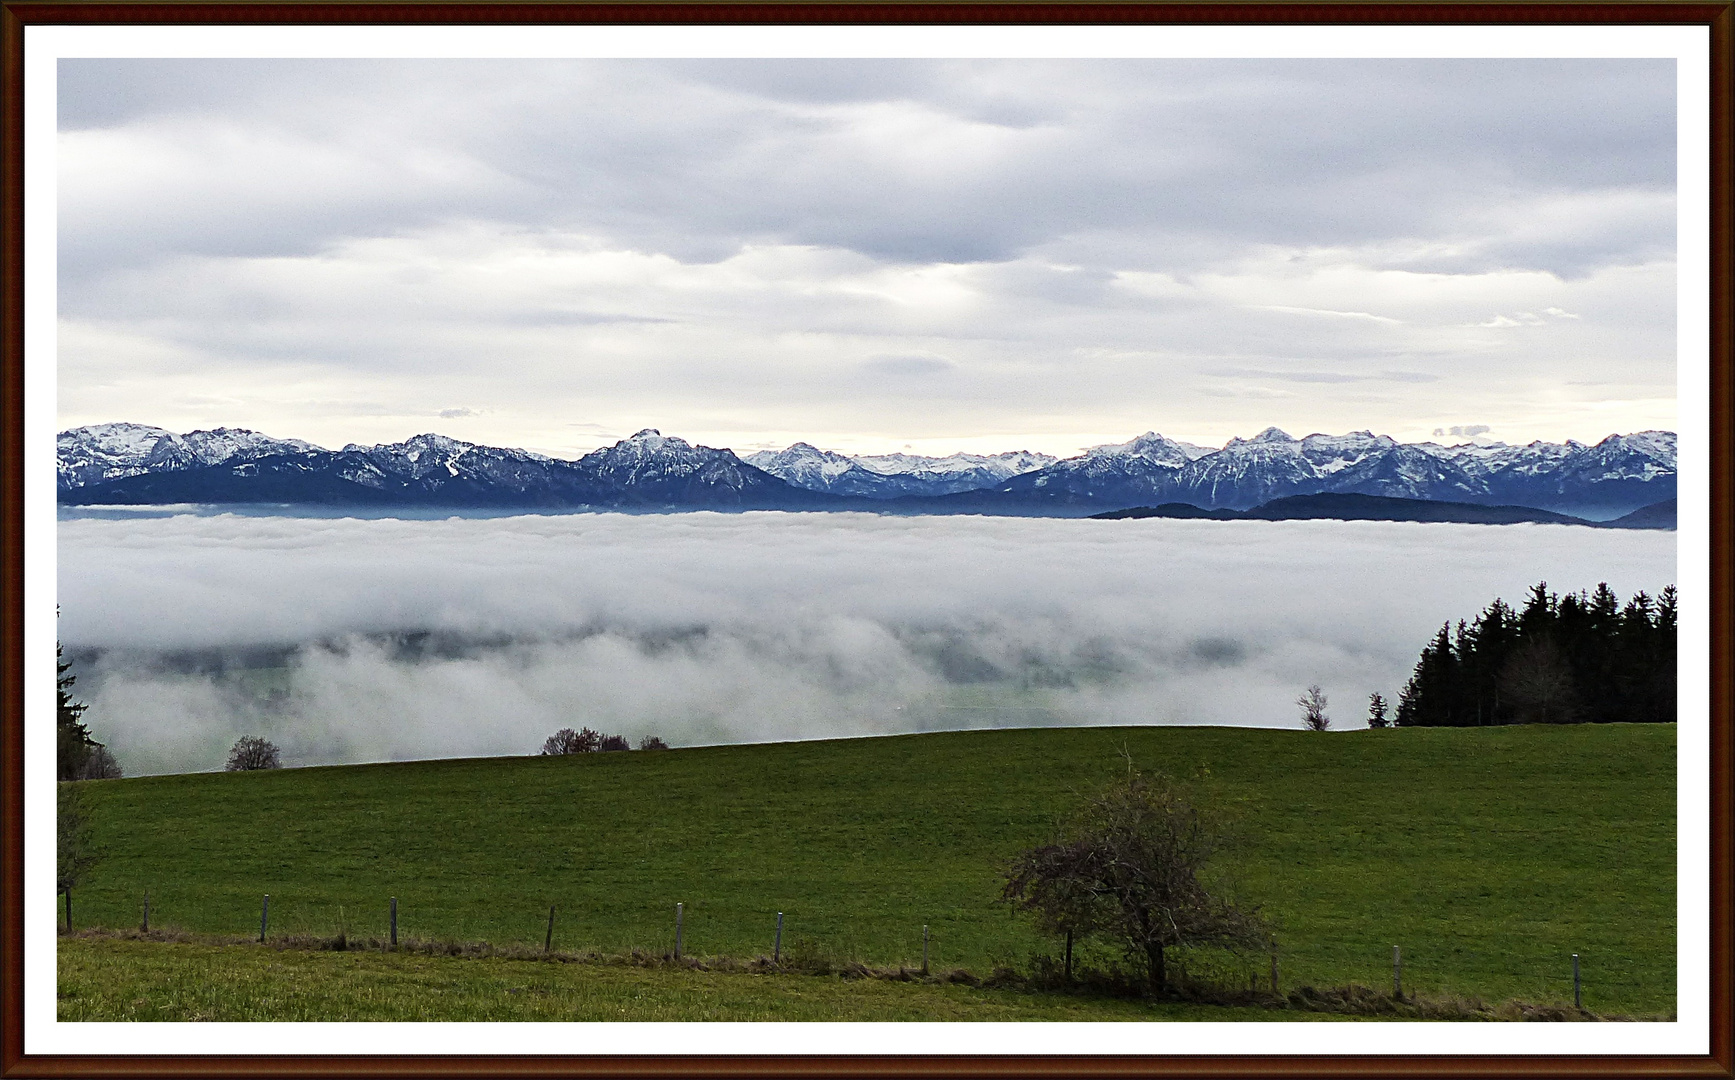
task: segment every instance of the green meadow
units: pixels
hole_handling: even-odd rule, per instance
[[[1151,1001],[1090,992],[1040,993],[954,982],[818,977],[803,973],[733,972],[674,967],[554,962],[496,957],[456,958],[399,953],[310,951],[241,945],[71,938],[61,941],[58,1016],[62,1021],[538,1021],[1225,1021],[1348,1020],[1333,1013]]]
[[[536,758],[449,760],[89,782],[106,860],[73,895],[75,926],[137,927],[148,889],[152,924],[206,935],[257,936],[262,895],[270,894],[270,935],[385,937],[390,897],[396,897],[402,937],[541,949],[553,906],[555,950],[661,954],[673,948],[676,902],[683,904],[685,953],[746,960],[770,952],[777,912],[784,912],[784,952],[881,967],[919,964],[926,924],[933,970],[1027,970],[1059,949],[998,903],[1000,866],[1019,849],[1043,841],[1059,815],[1129,767],[1181,777],[1233,815],[1240,846],[1219,868],[1222,887],[1261,906],[1277,927],[1282,985],[1391,987],[1393,945],[1402,947],[1405,991],[1535,1002],[1571,1001],[1571,954],[1581,955],[1585,1007],[1599,1013],[1661,1015],[1675,1010],[1675,726],[1578,725],[1340,732],[1165,727],[967,731],[880,738]],[[857,979],[851,1004],[825,1003],[822,978],[645,968],[68,938],[61,950],[62,1017],[152,1018],[177,993],[180,1012],[229,1019],[341,1017],[379,981],[427,989],[429,1018],[495,1018],[507,984],[541,985],[511,1017],[758,1018],[848,1019],[975,1018],[1152,1018],[1148,1005],[1020,990]],[[302,965],[329,993],[246,996],[271,965]],[[1119,954],[1100,944],[1080,950],[1083,965],[1108,968]],[[1219,977],[1269,979],[1266,967],[1238,973],[1215,961]]]

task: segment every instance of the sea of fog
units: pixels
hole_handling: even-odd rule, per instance
[[[1335,727],[1362,727],[1370,692],[1395,700],[1422,647],[1444,621],[1473,616],[1497,595],[1516,603],[1537,580],[1568,592],[1606,581],[1623,597],[1674,582],[1675,533],[1539,525],[1488,526],[1370,522],[1115,521],[769,513],[368,519],[273,516],[66,514],[58,525],[59,626],[93,733],[108,743],[129,775],[217,768],[239,734],[262,734],[283,748],[286,765],[534,752],[555,729],[579,726],[684,744],[819,738],[986,726],[1133,724],[1296,725],[1295,697],[1311,682],[1325,687]]]

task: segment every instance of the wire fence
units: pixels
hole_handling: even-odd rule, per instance
[[[723,955],[745,951],[751,956],[825,955],[849,961],[913,965],[918,955],[952,953],[946,928],[934,918],[911,917],[907,933],[890,949],[885,932],[862,933],[834,914],[787,912],[768,906],[765,912],[713,911],[675,900],[658,910],[559,900],[525,903],[523,912],[422,911],[406,896],[338,902],[325,895],[315,899],[289,892],[272,897],[260,892],[250,911],[238,910],[222,920],[230,930],[262,941],[332,937],[394,945],[412,939],[551,951],[675,953],[679,934],[685,955]],[[1519,953],[1460,947],[1398,946],[1395,958],[1385,945],[1367,948],[1364,961],[1347,956],[1339,942],[1321,956],[1318,950],[1278,950],[1272,957],[1237,955],[1210,950],[1176,949],[1173,969],[1180,976],[1227,986],[1285,992],[1328,970],[1339,980],[1382,990],[1522,998],[1544,1003],[1634,1002],[1654,998],[1659,972],[1641,966],[1632,956],[1598,952],[1588,947],[1572,951]],[[140,929],[176,927],[178,909],[197,907],[209,923],[210,903],[190,904],[191,897],[172,887],[138,891]],[[1078,965],[1119,970],[1124,966],[1115,945],[1100,941],[1078,943]],[[225,910],[241,898],[231,891],[223,900]]]

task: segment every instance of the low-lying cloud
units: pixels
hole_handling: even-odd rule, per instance
[[[942,728],[1039,724],[1296,724],[1295,695],[1310,682],[1324,685],[1339,726],[1359,726],[1369,692],[1395,697],[1424,643],[1444,620],[1471,616],[1497,594],[1516,602],[1537,579],[1567,591],[1606,581],[1623,595],[1674,581],[1674,534],[1543,526],[1469,526],[1378,523],[1134,521],[707,513],[641,516],[613,514],[418,521],[216,516],[60,522],[60,632],[77,667],[89,723],[131,773],[215,768],[238,734],[265,734],[292,764],[532,752],[555,728],[585,726],[680,744],[851,736]]]

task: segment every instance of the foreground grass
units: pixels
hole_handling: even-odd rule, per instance
[[[1658,1014],[1674,1010],[1675,728],[1666,724],[1482,729],[1409,729],[1335,734],[1214,728],[1008,730],[559,758],[485,759],[148,778],[92,783],[108,860],[74,898],[78,925],[137,926],[144,889],[151,892],[152,923],[217,934],[256,934],[261,893],[270,893],[272,932],[384,936],[388,896],[399,898],[401,932],[427,938],[542,945],[549,905],[556,906],[555,948],[664,951],[673,946],[673,904],[683,902],[688,953],[745,956],[769,952],[776,912],[786,912],[784,949],[885,965],[919,961],[922,925],[930,925],[935,967],[1028,967],[1033,955],[1055,950],[997,904],[999,864],[1038,840],[1082,794],[1124,772],[1123,748],[1141,768],[1195,778],[1238,811],[1246,839],[1234,885],[1278,922],[1284,985],[1390,985],[1391,946],[1403,946],[1406,989],[1489,999],[1570,1000],[1571,953],[1582,955],[1586,1006],[1601,1013]],[[396,964],[406,959],[339,956],[306,963]],[[1084,962],[1107,966],[1111,953],[1085,950]]]
[[[60,940],[58,1014],[60,1021],[1016,1021],[1284,1020],[1345,1019],[1328,1014],[1142,1001],[1101,995],[1031,992],[924,981],[906,982],[797,974],[704,971],[677,967],[555,962],[491,957],[461,958],[370,952],[313,952],[244,944],[218,945],[73,937]]]

